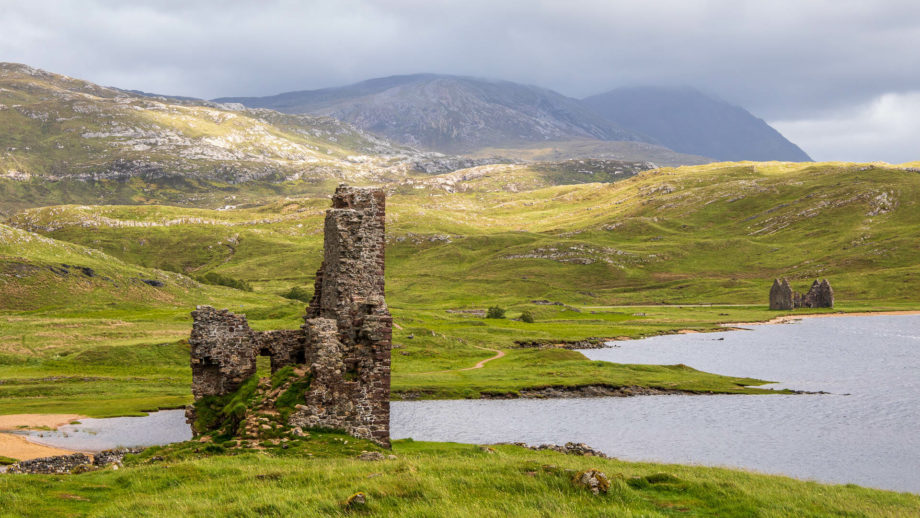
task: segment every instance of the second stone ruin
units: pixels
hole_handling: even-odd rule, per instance
[[[770,310],[789,310],[799,308],[832,308],[834,304],[834,292],[826,278],[820,282],[814,281],[809,291],[804,295],[794,292],[787,280],[783,278],[782,280],[776,279],[773,284],[770,291]]]

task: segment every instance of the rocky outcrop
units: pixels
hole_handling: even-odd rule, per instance
[[[602,452],[593,448],[585,443],[580,443],[568,442],[564,445],[548,444],[543,444],[536,446],[529,445],[522,442],[516,442],[512,443],[497,443],[500,444],[511,444],[532,450],[539,451],[545,450],[554,451],[568,455],[585,456],[591,457],[608,458],[608,456]]]
[[[353,188],[342,185],[333,196],[333,208],[326,213],[323,262],[316,275],[314,292],[301,329],[259,332],[253,331],[243,316],[201,305],[192,314],[195,321],[190,339],[193,376],[192,392],[197,401],[209,396],[228,396],[255,374],[257,356],[270,356],[273,374],[288,365],[298,366],[293,371],[299,379],[284,386],[303,385],[308,387],[288,417],[286,425],[293,428],[331,428],[389,446],[390,357],[392,322],[384,297],[385,197],[383,190]],[[197,422],[196,404],[186,410],[190,423]],[[268,396],[278,398],[279,392],[275,391]],[[262,409],[273,405],[262,401]]]
[[[815,280],[806,294],[801,294],[793,292],[787,280],[783,277],[782,282],[775,280],[770,292],[770,310],[789,310],[799,308],[832,308],[834,305],[834,294],[829,282],[825,279],[820,282]]]
[[[606,474],[596,469],[591,469],[579,472],[573,477],[572,482],[576,487],[581,487],[590,491],[595,495],[602,493],[607,493],[610,487],[610,483]]]

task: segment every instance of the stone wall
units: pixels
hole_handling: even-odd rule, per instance
[[[75,468],[79,466],[86,466],[91,465],[92,461],[87,455],[80,453],[74,453],[76,454],[39,458],[20,461],[10,467],[7,473],[42,474],[60,474],[69,473]]]
[[[227,310],[217,310],[209,306],[198,306],[192,314],[194,322],[192,332],[189,340],[191,351],[191,364],[193,377],[192,392],[196,399],[206,396],[227,394],[236,390],[242,383],[256,372],[256,358],[259,352],[254,345],[256,341],[255,334],[250,328],[245,316],[231,313]]]
[[[829,282],[825,279],[820,282],[815,280],[806,294],[795,293],[787,281],[784,277],[781,281],[775,280],[770,291],[770,310],[789,310],[799,308],[832,308],[834,304],[834,294]]]
[[[192,315],[195,321],[190,341],[192,350],[193,392],[196,400],[205,396],[230,394],[255,373],[257,356],[270,356],[273,372],[287,365],[309,366],[310,388],[289,418],[288,426],[333,428],[389,446],[390,353],[392,320],[384,298],[385,223],[385,196],[382,190],[353,188],[342,185],[336,191],[325,219],[324,259],[316,275],[314,296],[306,312],[304,325],[298,330],[258,332],[251,330],[244,316],[200,305]],[[195,419],[193,406],[187,414],[191,422]]]
[[[307,362],[308,354],[304,335],[301,330],[272,330],[274,331],[255,332],[254,337],[259,355],[271,357],[271,372],[274,373],[284,366],[296,364],[303,364]]]
[[[833,290],[827,280],[825,279],[819,283],[816,279],[813,283],[809,291],[804,297],[801,307],[816,308],[826,307],[831,308],[834,306],[834,297]]]

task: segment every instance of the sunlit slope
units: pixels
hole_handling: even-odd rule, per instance
[[[256,303],[265,305],[267,296],[217,286],[203,285],[184,275],[175,272],[139,266],[119,259],[97,249],[53,239],[30,232],[0,224],[0,309],[17,311],[54,310],[71,314],[100,310],[115,313],[173,310],[187,313],[189,307],[197,303],[234,304]],[[269,301],[283,306],[287,301],[281,298],[269,297]]]
[[[574,303],[763,303],[772,278],[785,275],[801,290],[816,277],[829,277],[839,298],[854,301],[911,301],[920,283],[920,173],[896,166],[855,164],[723,163],[645,172],[617,183],[561,186],[518,192],[479,190],[447,194],[435,189],[401,189],[388,200],[388,295],[392,304],[410,307],[478,305],[543,298]],[[296,285],[308,285],[320,260],[322,215],[329,202],[321,199],[287,199],[254,209],[222,211],[196,211],[166,207],[58,207],[26,211],[11,219],[14,225],[100,249],[129,262],[188,273],[214,271],[253,282],[257,289],[278,294]]]
[[[380,181],[393,174],[404,175],[411,151],[392,146],[349,125],[327,117],[287,115],[267,110],[249,110],[202,102],[142,96],[12,63],[0,63],[0,210],[63,203],[163,203],[202,204],[201,196],[219,204],[221,192],[231,198],[243,183],[277,184],[286,182],[288,192],[312,192],[311,184],[323,189],[327,180]]]

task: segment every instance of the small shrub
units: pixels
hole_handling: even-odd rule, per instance
[[[529,323],[533,323],[535,322],[535,318],[532,312],[530,311],[523,311],[520,318],[522,322]]]
[[[298,300],[302,302],[309,303],[312,297],[312,291],[311,291],[304,287],[298,286],[293,287],[287,292],[281,295],[282,297],[293,300]]]
[[[488,308],[486,318],[493,319],[501,319],[505,318],[506,311],[502,308],[498,306],[493,306]]]

